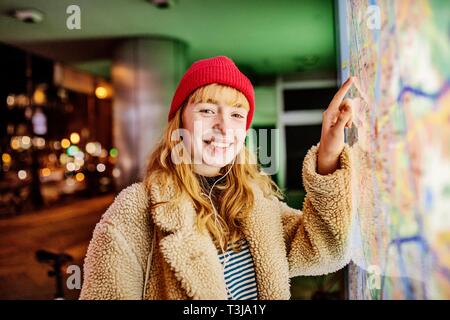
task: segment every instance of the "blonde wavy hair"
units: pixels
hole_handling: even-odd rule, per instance
[[[244,108],[249,109],[248,101],[242,93],[231,87],[218,84],[210,84],[199,88],[190,95],[165,127],[162,137],[148,158],[144,183],[149,191],[152,183],[159,183],[164,189],[170,181],[176,195],[171,201],[180,201],[183,193],[188,194],[192,200],[197,213],[196,225],[202,233],[209,233],[217,247],[225,250],[229,243],[234,243],[242,237],[240,220],[251,213],[253,206],[254,196],[252,188],[252,182],[257,184],[266,196],[274,196],[280,199],[284,198],[282,192],[269,176],[263,173],[256,160],[256,155],[245,145],[237,156],[230,170],[230,164],[221,169],[221,174],[230,171],[222,180],[221,184],[216,186],[220,191],[217,226],[214,217],[214,211],[208,198],[202,196],[202,188],[194,172],[192,163],[173,163],[171,153],[181,140],[172,138],[177,129],[182,129],[182,112],[187,105],[210,101],[209,99],[218,100],[218,96],[229,105],[240,105]],[[149,202],[149,211],[153,209],[164,202],[154,203]],[[238,245],[234,250],[238,251],[242,248]]]

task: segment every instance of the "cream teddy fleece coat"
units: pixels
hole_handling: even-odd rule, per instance
[[[95,228],[84,263],[84,278],[80,299],[228,299],[223,272],[216,248],[210,236],[200,233],[195,225],[196,212],[191,201],[187,196],[178,204],[170,202],[174,195],[171,188],[162,191],[157,183],[147,190],[142,183],[136,183],[121,191]],[[254,263],[259,299],[290,299],[290,278],[301,275],[319,275],[333,272],[344,267],[349,261],[348,243],[351,214],[350,148],[346,144],[340,158],[340,168],[330,175],[319,175],[316,171],[318,144],[309,150],[303,162],[303,182],[307,192],[302,211],[291,208],[278,199],[265,197],[260,189],[255,184],[253,212],[242,222],[243,232],[247,239]],[[148,258],[154,231],[156,236],[146,289],[144,285]],[[148,210],[149,197],[155,201],[169,201],[150,212]]]

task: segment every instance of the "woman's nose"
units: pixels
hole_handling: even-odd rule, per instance
[[[228,120],[225,115],[221,114],[218,114],[215,121],[214,126],[213,128],[219,130],[220,130],[221,133],[224,134],[226,133],[227,129],[230,129]]]

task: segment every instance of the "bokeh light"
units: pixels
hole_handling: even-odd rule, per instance
[[[2,160],[5,164],[9,164],[11,161],[11,156],[7,153],[3,153],[2,156]]]
[[[113,157],[117,157],[118,155],[118,150],[116,148],[112,148],[111,150],[110,148],[110,156]]]
[[[107,92],[106,88],[102,87],[103,86],[98,86],[95,91],[95,94],[98,99],[104,99],[108,96],[108,92]]]
[[[44,177],[46,177],[50,175],[51,173],[50,169],[48,168],[43,168],[41,171],[41,175]]]
[[[18,174],[19,179],[23,180],[26,179],[27,176],[27,172],[24,170],[20,170],[19,169]]]
[[[83,181],[85,177],[83,173],[80,172],[75,175],[75,179],[79,182]]]
[[[72,162],[70,162],[66,164],[66,167],[68,171],[75,171],[76,169],[76,165]]]
[[[74,156],[79,152],[79,148],[76,146],[73,145],[68,148],[67,149],[66,151],[69,156]]]
[[[97,164],[96,168],[98,172],[104,172],[106,168],[106,166],[102,163],[98,163],[100,164]]]
[[[78,133],[74,132],[75,133],[71,133],[70,137],[70,141],[74,144],[76,144],[80,142],[80,137]]]
[[[65,138],[61,140],[61,146],[64,148],[68,148],[70,145],[70,141],[67,139]]]

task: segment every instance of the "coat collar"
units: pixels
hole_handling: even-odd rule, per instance
[[[160,239],[159,247],[165,259],[169,263],[181,285],[191,298],[205,300],[227,300],[226,284],[223,275],[223,271],[216,248],[210,236],[202,234],[198,229],[195,222],[196,214],[193,202],[188,195],[182,195],[182,200],[177,204],[170,200],[175,196],[174,190],[170,184],[162,191],[160,185],[155,183],[150,190],[150,196],[153,202],[168,201],[153,210],[152,214],[154,223],[164,232],[164,236]],[[260,188],[255,185],[254,189],[254,208],[250,215],[242,222],[243,232],[246,237],[254,262],[259,299],[289,299],[289,272],[282,232],[281,218],[276,213],[280,212],[277,203],[264,197]]]

